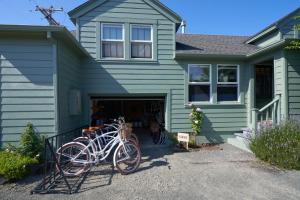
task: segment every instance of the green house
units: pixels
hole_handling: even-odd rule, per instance
[[[234,134],[247,129],[255,130],[264,124],[276,124],[290,117],[297,118],[300,114],[300,51],[285,50],[285,46],[293,39],[299,39],[300,33],[293,27],[300,22],[295,16],[300,15],[300,7],[296,10],[252,36],[229,36],[179,33],[186,28],[183,19],[157,0],[90,0],[69,12],[69,16],[76,27],[76,31],[72,33],[62,26],[46,26],[0,25],[0,77],[1,97],[0,118],[1,122],[0,137],[1,143],[17,143],[24,126],[31,121],[38,131],[47,135],[53,135],[75,129],[88,124],[100,123],[97,116],[110,111],[110,117],[128,113],[136,126],[140,126],[137,118],[145,114],[147,109],[158,110],[168,132],[191,132],[190,114],[192,105],[200,107],[205,117],[202,127],[201,141],[224,142],[231,138],[235,138]]]

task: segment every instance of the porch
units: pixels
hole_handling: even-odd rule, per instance
[[[283,120],[288,118],[287,100],[286,67],[286,60],[283,53],[282,52],[271,55],[273,57],[264,58],[253,61],[249,64],[251,71],[248,92],[248,126],[240,130],[240,132],[235,133],[235,138],[228,139],[228,143],[245,150],[250,151],[249,147],[250,139],[261,130],[279,125]]]

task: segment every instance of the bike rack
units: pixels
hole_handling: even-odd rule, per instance
[[[50,137],[45,139],[45,145],[43,159],[44,157],[43,172],[43,178],[41,182],[32,190],[31,189],[31,194],[37,194],[60,193],[66,193],[71,194],[77,192],[84,180],[88,173],[88,171],[80,176],[71,178],[65,176],[62,172],[61,167],[57,159],[56,155],[56,151],[64,144],[71,141],[77,137],[81,136],[82,132],[82,129],[88,126],[84,126],[73,130]],[[61,186],[66,185],[66,190]]]

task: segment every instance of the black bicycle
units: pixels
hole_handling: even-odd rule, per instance
[[[167,140],[167,132],[165,128],[165,125],[162,123],[160,123],[159,126],[159,131],[157,133],[153,133],[152,137],[154,144],[157,144],[162,145],[166,144]]]

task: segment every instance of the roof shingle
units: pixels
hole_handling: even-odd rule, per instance
[[[230,55],[239,56],[246,55],[258,49],[258,47],[253,45],[247,44],[245,42],[250,36],[234,36],[214,35],[210,35],[188,34],[176,34],[176,54],[197,55]]]

